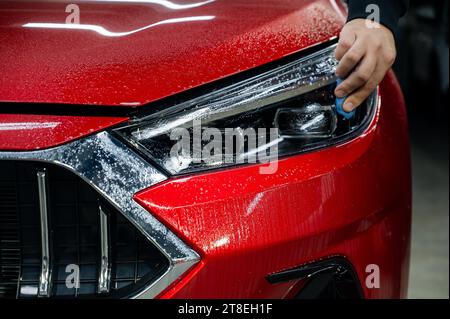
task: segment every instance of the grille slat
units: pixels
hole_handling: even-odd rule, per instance
[[[51,268],[49,297],[99,297],[98,291],[101,257],[101,240],[99,204],[108,216],[110,235],[109,255],[111,268],[109,292],[100,294],[104,297],[125,297],[135,294],[166,271],[169,265],[168,261],[161,252],[142,235],[134,226],[112,207],[85,182],[72,173],[61,167],[30,162],[0,161],[0,297],[15,298],[37,298],[42,255],[40,215],[37,176],[37,172],[45,169],[48,186],[48,220]],[[80,271],[80,287],[74,288],[66,286],[66,279],[69,274],[65,268],[70,265],[76,265]]]

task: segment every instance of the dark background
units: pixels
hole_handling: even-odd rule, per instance
[[[401,21],[397,36],[398,57],[394,69],[401,83],[407,103],[411,137],[413,174],[413,219],[411,264],[409,298],[449,298],[449,196],[448,147],[449,143],[448,132],[449,49],[448,32],[448,13],[449,1],[411,0],[409,12]]]

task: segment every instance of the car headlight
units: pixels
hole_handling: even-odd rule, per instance
[[[261,158],[267,159],[269,149],[277,148],[276,157],[288,156],[337,144],[355,137],[368,125],[374,113],[376,98],[376,92],[348,119],[336,112],[334,91],[336,84],[335,69],[338,63],[334,57],[335,44],[317,52],[269,71],[204,95],[142,117],[134,118],[126,125],[114,131],[172,175],[182,174],[202,170],[220,168],[244,163],[261,162]],[[188,141],[182,150],[173,151],[174,145],[185,137]],[[256,136],[257,143],[249,138],[252,132]],[[216,148],[211,152],[211,145],[214,141]],[[196,135],[196,130],[200,138],[188,138]],[[227,136],[227,132],[232,134],[231,141]],[[270,130],[270,134],[264,134],[263,130]],[[233,145],[232,151],[225,146]]]

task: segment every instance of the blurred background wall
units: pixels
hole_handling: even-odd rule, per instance
[[[397,36],[398,57],[394,69],[401,83],[407,103],[410,126],[413,167],[413,218],[411,264],[409,292],[409,298],[449,298],[449,175],[448,166],[449,160],[448,113],[449,73],[448,0],[411,0],[409,12],[401,21]]]

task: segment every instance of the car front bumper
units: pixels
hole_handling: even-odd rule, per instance
[[[345,144],[320,151],[279,160],[276,174],[260,175],[258,165],[241,167],[216,172],[170,179],[135,195],[135,200],[148,210],[200,255],[201,261],[158,297],[165,298],[286,298],[295,295],[301,284],[298,279],[271,285],[266,276],[320,260],[337,256],[343,257],[353,265],[365,298],[402,298],[406,296],[408,279],[411,214],[411,183],[409,142],[405,107],[400,88],[392,71],[380,85],[378,113],[364,134]],[[379,288],[365,284],[374,264],[379,268]]]
[[[350,263],[356,274],[364,298],[398,298],[406,296],[409,264],[409,250],[411,215],[411,181],[409,144],[405,106],[399,86],[393,73],[389,73],[379,88],[378,110],[367,130],[351,141],[319,151],[281,159],[275,174],[260,174],[260,167],[267,164],[244,166],[212,172],[172,178],[168,178],[109,133],[101,132],[56,147],[33,151],[14,151],[14,135],[7,135],[2,141],[0,160],[31,161],[61,166],[76,174],[119,211],[168,258],[169,267],[164,274],[134,297],[185,298],[288,298],[296,296],[304,284],[303,280],[295,279],[274,283],[268,280],[270,275],[331,258],[343,258]],[[366,284],[374,264],[379,270],[379,286],[374,287]],[[47,121],[44,115],[39,121]]]

